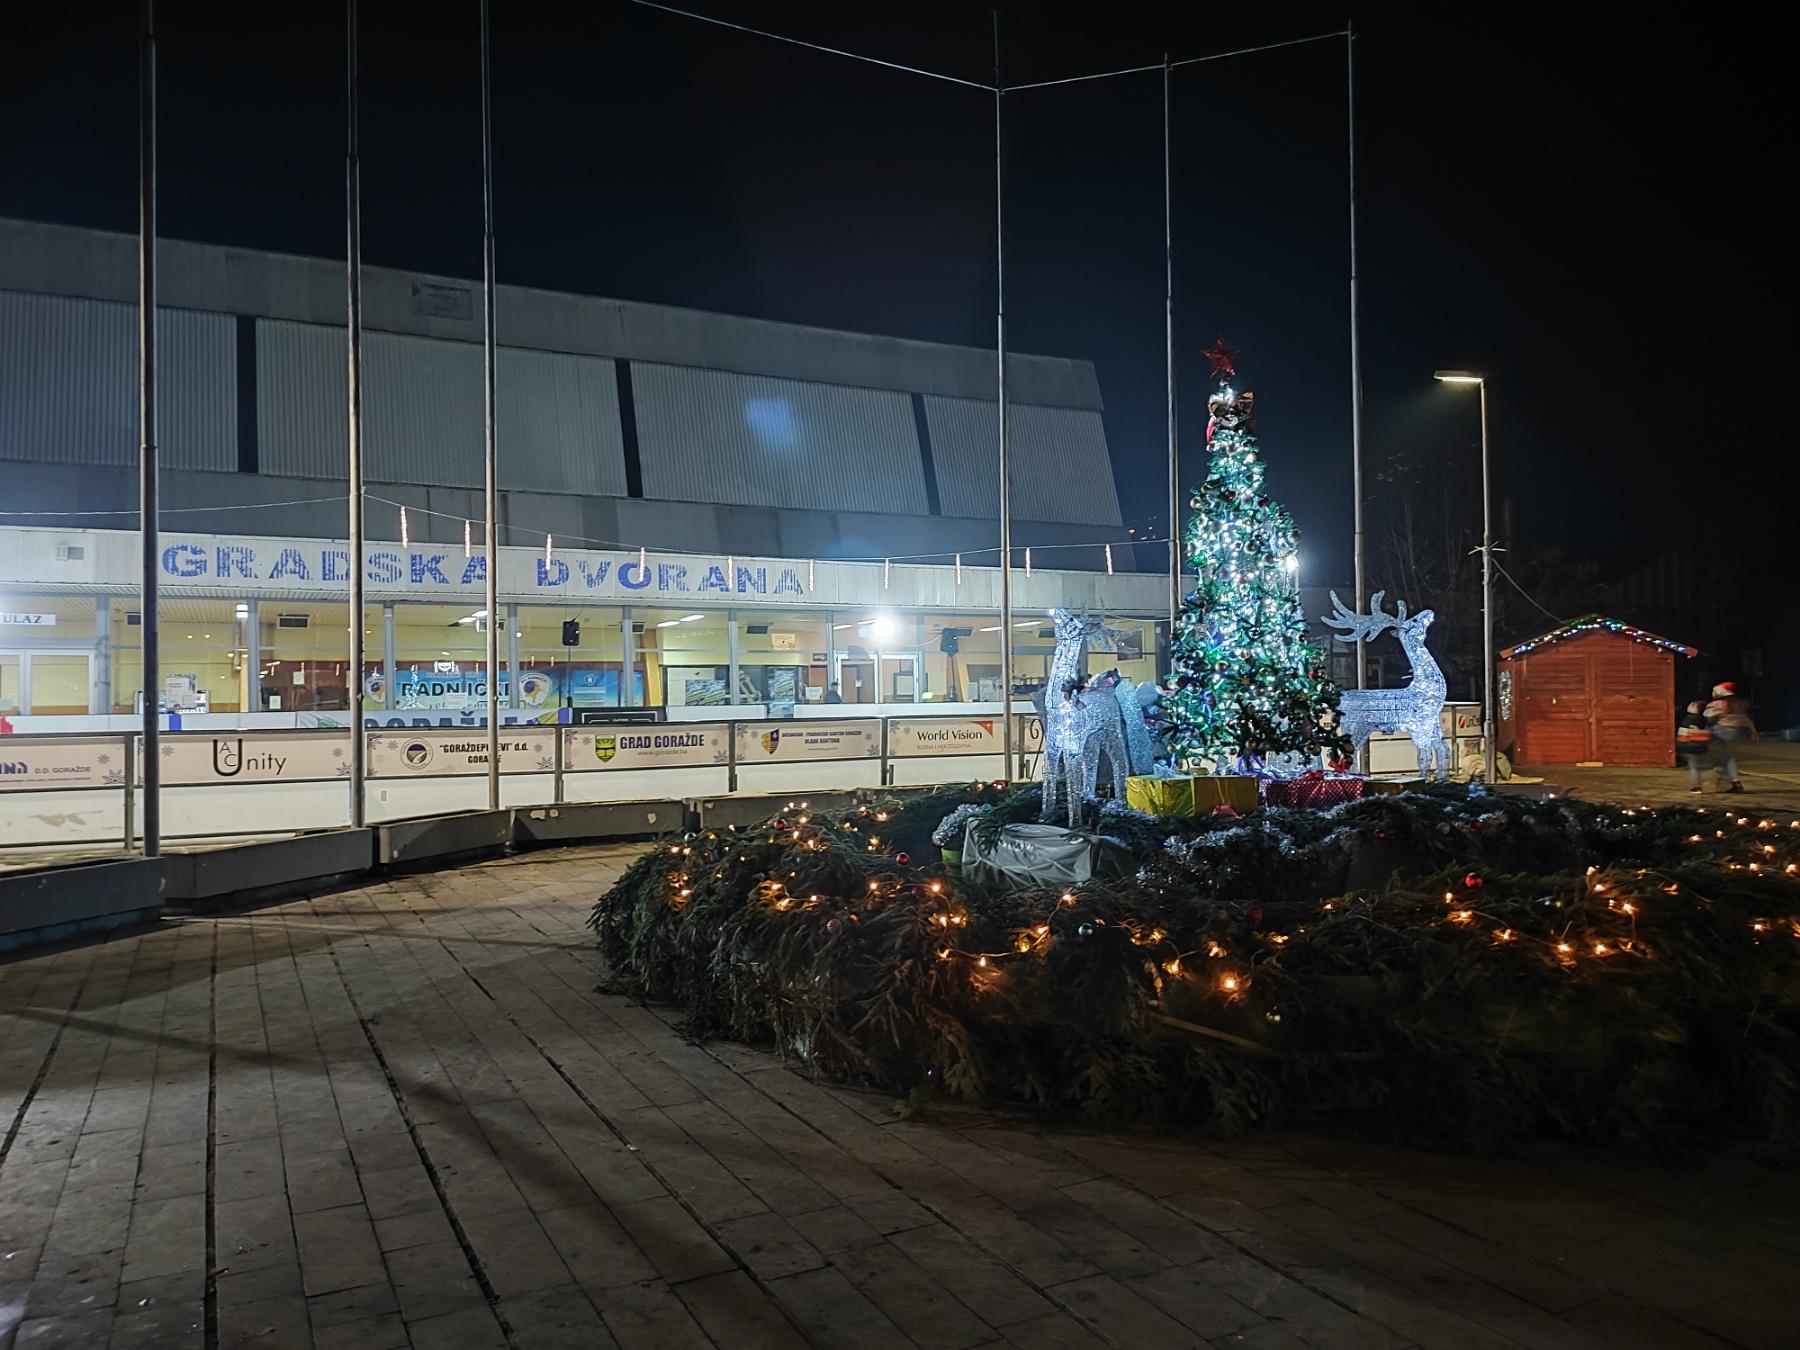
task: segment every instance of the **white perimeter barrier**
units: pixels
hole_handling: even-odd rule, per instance
[[[503,727],[500,756],[502,806],[714,797],[725,794],[933,785],[1006,776],[999,714],[992,716],[938,716]],[[161,739],[162,829],[166,839],[268,835],[347,826],[350,818],[350,729],[166,732]],[[0,737],[0,849],[133,844],[142,835],[141,737],[124,735],[26,735]],[[368,729],[365,815],[372,824],[486,807],[488,741],[485,727]],[[1034,762],[1042,748],[1042,726],[1035,715],[1016,714],[1015,751],[1023,765]]]

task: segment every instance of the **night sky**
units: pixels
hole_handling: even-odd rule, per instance
[[[1367,452],[1372,471],[1396,452],[1452,468],[1453,508],[1477,523],[1475,398],[1432,383],[1433,368],[1464,365],[1489,373],[1496,490],[1510,511],[1514,560],[1551,545],[1610,559],[1685,540],[1786,596],[1773,529],[1794,514],[1791,434],[1775,406],[1789,379],[1790,221],[1776,206],[1774,47],[1744,32],[1716,45],[1686,25],[1539,26],[1499,10],[1384,12],[1358,24],[1358,154]],[[498,262],[502,281],[949,342],[991,344],[994,284],[992,95],[777,44],[617,1],[494,6]],[[1174,98],[1178,346],[1190,474],[1203,471],[1204,344],[1223,334],[1241,349],[1243,383],[1255,389],[1272,490],[1299,518],[1310,578],[1350,575],[1350,418],[1344,41],[1337,39],[1178,70]],[[1008,327],[1014,349],[1091,359],[1097,365],[1126,522],[1160,534],[1164,515],[1161,79],[1152,73],[1007,96]],[[176,237],[325,256],[342,256],[342,8],[257,6],[164,3],[161,79],[164,233]],[[480,254],[476,5],[364,3],[364,209],[366,262],[476,276]],[[0,132],[0,214],[119,229],[135,228],[135,5],[98,2],[10,21]],[[1066,20],[1048,6],[1006,6],[1000,28],[1009,84],[1341,30],[1343,13],[1291,6],[1220,18],[1211,7],[1113,5]],[[976,79],[992,77],[990,12],[960,7],[706,4],[705,12]]]

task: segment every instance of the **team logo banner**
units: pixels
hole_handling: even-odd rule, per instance
[[[575,773],[605,770],[611,772],[637,769],[724,766],[729,762],[730,745],[727,725],[707,723],[644,723],[631,726],[567,728],[563,731],[565,771]]]
[[[799,719],[771,726],[765,723],[737,723],[739,765],[772,762],[847,760],[879,757],[881,750],[881,722],[877,719],[838,722]]]
[[[486,774],[489,756],[489,740],[484,728],[464,729],[426,729],[368,734],[368,774],[373,778],[460,776]],[[555,768],[555,733],[551,728],[504,728],[500,740],[500,769],[503,774],[551,773]]]

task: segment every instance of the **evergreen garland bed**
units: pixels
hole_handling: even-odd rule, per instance
[[[1668,1157],[1735,1140],[1774,1160],[1792,1160],[1800,1134],[1800,823],[1716,810],[1635,811],[1566,800],[1537,801],[1446,786],[1319,811],[1263,810],[1241,818],[1161,819],[1109,809],[1099,823],[1139,860],[1135,876],[1072,889],[975,890],[940,864],[931,833],[959,805],[990,805],[977,829],[1037,818],[1038,789],[969,785],[825,818],[796,805],[763,827],[714,831],[650,849],[596,905],[591,918],[617,987],[684,1007],[693,1033],[774,1045],[822,1074],[922,1098],[1031,1103],[1109,1125],[1187,1125],[1228,1133],[1274,1123],[1336,1126],[1437,1145],[1509,1149],[1539,1136],[1598,1141]]]

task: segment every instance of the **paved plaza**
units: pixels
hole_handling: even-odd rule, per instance
[[[771,1053],[684,1040],[671,1015],[596,992],[600,965],[583,924],[589,904],[634,853],[619,846],[549,853],[412,876],[227,917],[168,922],[136,935],[0,964],[0,1347],[422,1347],[738,1348],[1241,1347],[1245,1350],[1514,1350],[1518,1347],[1789,1347],[1800,1341],[1800,1182],[1727,1159],[1686,1171],[1562,1151],[1533,1161],[1462,1159],[1305,1134],[1226,1142],[1094,1133],[1023,1115],[953,1111],[902,1121],[883,1097],[816,1084]]]

